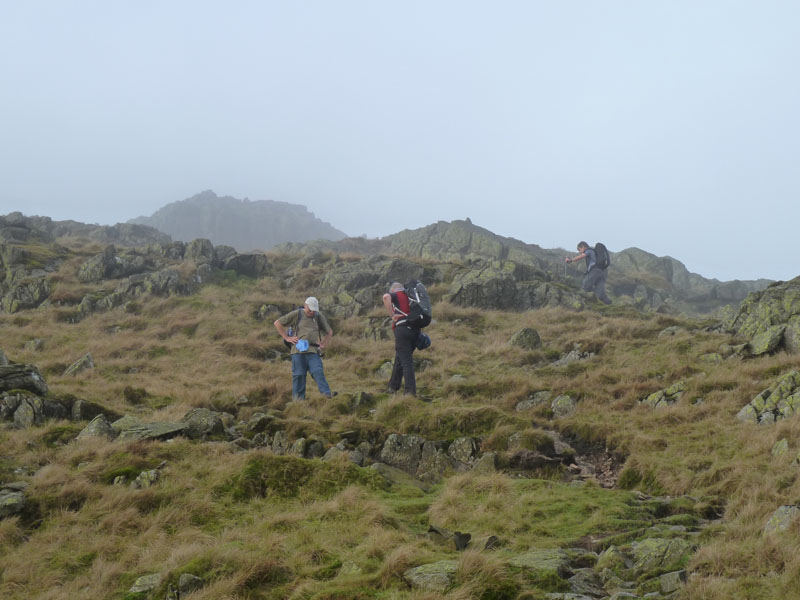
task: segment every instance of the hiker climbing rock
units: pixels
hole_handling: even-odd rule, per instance
[[[305,400],[306,378],[308,372],[317,384],[320,393],[328,399],[334,395],[325,377],[320,353],[328,346],[333,334],[332,330],[325,316],[319,312],[319,303],[316,297],[308,297],[302,307],[287,314],[274,321],[274,326],[286,343],[291,344],[292,378],[292,400]]]
[[[573,258],[567,257],[565,259],[566,263],[571,263],[586,259],[587,263],[586,273],[582,285],[582,290],[589,292],[593,292],[600,301],[606,304],[611,304],[611,301],[606,294],[605,290],[605,286],[607,275],[607,269],[610,264],[610,256],[608,251],[605,246],[601,243],[596,244],[592,249],[585,241],[581,241],[577,247],[579,254]]]

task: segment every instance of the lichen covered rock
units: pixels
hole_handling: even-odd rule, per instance
[[[760,393],[749,403],[743,407],[737,415],[737,419],[744,422],[767,424],[773,423],[791,416],[800,411],[800,371],[793,370],[780,378],[769,387]]]

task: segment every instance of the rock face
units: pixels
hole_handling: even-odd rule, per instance
[[[25,390],[36,394],[45,395],[48,391],[48,387],[38,368],[32,365],[23,365],[16,364],[10,365],[0,366],[0,393],[13,390]]]
[[[763,424],[769,424],[793,415],[800,410],[800,371],[794,370],[781,377],[768,388],[760,393],[738,413],[737,417],[740,421]]]
[[[209,190],[185,200],[168,204],[149,217],[140,217],[130,222],[154,227],[178,240],[191,240],[197,238],[205,238],[216,244],[223,244],[234,247],[240,252],[255,249],[268,249],[280,243],[323,239],[338,240],[346,237],[344,233],[318,219],[303,206],[268,200],[257,201],[241,200],[228,196],[220,197]]]
[[[787,351],[795,353],[800,352],[800,276],[788,282],[776,282],[764,290],[750,294],[741,305],[738,311],[726,324],[727,329],[734,334],[753,340],[758,336],[772,331],[772,335],[767,337],[767,344],[771,343],[778,347],[782,345]],[[775,340],[779,327],[784,327],[779,340]]]
[[[579,309],[584,306],[584,301],[578,291],[563,284],[551,281],[551,276],[544,272],[535,270],[527,265],[522,265],[509,261],[489,261],[476,263],[456,274],[453,278],[449,291],[445,297],[451,303],[462,306],[470,306],[488,309],[511,310],[525,310],[553,306],[562,306]]]

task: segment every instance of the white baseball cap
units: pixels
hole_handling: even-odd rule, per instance
[[[315,297],[309,297],[305,300],[305,304],[308,308],[310,310],[314,312],[319,312],[319,300]]]

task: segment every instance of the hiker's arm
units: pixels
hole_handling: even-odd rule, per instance
[[[586,258],[586,253],[582,253],[572,258],[567,257],[565,260],[568,263],[577,262]]]
[[[284,340],[288,342],[293,344],[297,342],[299,338],[296,336],[288,336],[285,327],[280,323],[280,319],[273,322],[276,329]]]
[[[324,338],[319,342],[319,348],[320,350],[324,350],[328,345],[333,335],[332,329],[328,329],[328,331]]]
[[[384,306],[386,307],[388,312],[391,316],[393,321],[396,321],[402,318],[405,318],[406,316],[395,311],[392,302],[391,294],[386,293],[388,294],[384,294],[383,299]]]
[[[392,306],[392,302],[391,295],[387,293],[383,295],[383,303],[388,312],[391,316],[394,316],[394,311]]]

